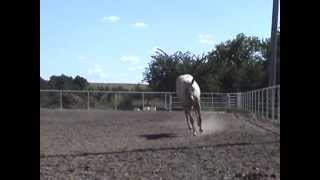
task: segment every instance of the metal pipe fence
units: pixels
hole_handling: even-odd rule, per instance
[[[149,92],[127,91],[99,91],[77,90],[40,90],[40,108],[59,109],[84,109],[123,110],[146,111],[166,111],[181,110],[182,108],[175,92]],[[260,118],[271,119],[273,122],[280,123],[280,85],[275,86],[238,93],[227,93],[205,92],[201,93],[201,108],[205,111],[225,111],[229,109],[235,109],[256,114]]]
[[[241,107],[240,109],[247,112],[254,113],[258,118],[269,119],[274,122],[280,124],[280,85],[276,85],[278,86],[273,86],[269,87],[241,93]]]
[[[157,111],[162,110],[169,111],[182,109],[178,98],[175,92],[148,92],[126,91],[98,91],[76,90],[40,90],[40,108],[57,109],[86,109],[123,110],[148,111],[157,110]],[[201,104],[202,110],[208,111],[212,110],[217,111],[223,111],[229,108],[236,108],[239,100],[239,93],[210,93],[201,93]]]

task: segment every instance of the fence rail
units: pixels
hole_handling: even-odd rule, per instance
[[[178,98],[175,92],[150,92],[128,91],[99,91],[77,90],[40,90],[40,108],[59,109],[86,109],[123,110],[134,110],[139,111],[162,110],[169,111],[182,109]],[[201,108],[205,111],[224,111],[228,109],[236,109],[256,114],[257,117],[269,119],[280,124],[280,85],[276,86],[268,87],[251,91],[235,93],[205,92],[201,93]]]
[[[276,85],[278,86],[273,86],[265,88],[253,90],[253,91],[242,92],[241,95],[241,109],[245,111],[253,113],[259,118],[261,118],[270,119],[276,123],[280,123],[280,85]]]
[[[149,92],[127,91],[98,91],[76,90],[40,90],[40,108],[59,109],[95,109],[118,110],[169,110],[167,111],[178,110],[182,108],[175,92]],[[203,110],[224,110],[229,107],[235,107],[237,102],[237,93],[229,94],[231,93],[210,93],[206,92],[201,94],[201,105]]]

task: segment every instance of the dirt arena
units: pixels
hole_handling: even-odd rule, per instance
[[[149,112],[117,111],[93,111],[67,110],[63,111],[55,110],[41,110],[40,115],[40,179],[111,179],[163,179],[188,179],[192,180],[221,179],[241,179],[245,180],[264,179],[280,179],[280,129],[269,122],[258,121],[248,115],[236,113],[203,112],[203,127],[204,131],[201,135],[195,136],[189,131],[182,111],[174,112]]]

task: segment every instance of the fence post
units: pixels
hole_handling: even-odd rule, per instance
[[[253,108],[252,112],[255,113],[255,109],[256,107],[255,104],[256,106],[255,99],[255,91],[253,91],[252,94],[252,100]]]
[[[243,97],[244,95],[243,99],[244,97],[244,108],[246,111],[247,106],[247,102],[245,101],[247,101],[246,96],[246,92],[243,92]]]
[[[248,93],[248,112],[250,112],[251,108],[250,103],[250,99],[251,95],[249,91]]]
[[[225,103],[226,109],[224,110],[229,109],[229,93],[226,93],[225,98]]]
[[[247,107],[248,110],[246,111],[250,112],[250,92],[247,92],[247,103],[248,109]]]
[[[247,112],[247,92],[244,93],[245,105],[245,109]]]
[[[64,109],[63,108],[62,99],[62,90],[60,90],[60,110]]]
[[[280,88],[279,86],[277,90],[279,91],[277,91],[278,99],[277,97],[278,103],[278,120],[280,124]]]
[[[166,101],[167,97],[167,93],[163,94],[165,95],[164,101],[164,105],[166,110],[168,109],[167,106],[167,102]]]
[[[262,104],[261,115],[264,116],[264,89],[262,89],[262,90],[261,94],[262,92],[261,100]]]
[[[246,92],[246,104],[247,108],[246,109],[248,113],[249,110],[249,92]]]
[[[274,87],[272,87],[271,90],[272,102],[271,100],[272,110],[271,108],[272,112],[272,121],[276,120],[275,119],[275,94]]]
[[[237,109],[242,109],[242,103],[241,98],[242,94],[241,93],[237,93]]]
[[[241,101],[240,99],[241,105],[241,110],[245,109],[244,108],[243,94],[241,93],[240,92],[240,97]]]
[[[269,90],[267,87],[266,92],[266,118],[269,119]]]
[[[254,94],[254,113],[257,114],[257,92],[255,89]]]
[[[253,108],[252,107],[253,103],[252,105],[252,99],[253,95],[252,97],[252,91],[249,92],[250,96],[250,101],[249,99],[250,107],[250,112],[252,112]]]
[[[117,93],[114,93],[114,107],[116,111],[117,109]]]
[[[226,93],[224,97],[225,99],[225,110],[228,109],[228,103],[229,105],[228,98],[228,94]]]
[[[90,110],[90,95],[88,90],[87,95],[87,109]]]
[[[244,111],[245,109],[246,111],[246,93],[244,92],[242,92],[243,96]]]
[[[142,93],[142,111],[144,111],[144,93]]]
[[[169,110],[171,113],[172,109],[172,94],[170,92],[169,99]]]
[[[257,90],[256,93],[256,104],[257,102],[256,108],[257,106],[256,113],[258,116],[259,112],[259,90]]]
[[[211,93],[211,107],[214,108],[213,101],[213,93]]]

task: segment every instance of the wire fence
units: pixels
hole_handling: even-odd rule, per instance
[[[55,109],[85,109],[118,110],[151,111],[168,111],[181,110],[182,108],[175,92],[149,92],[127,91],[98,91],[76,90],[40,90],[40,108]],[[280,85],[239,93],[225,93],[207,92],[201,93],[201,108],[205,111],[225,111],[229,109],[235,109],[256,114],[258,117],[268,119],[280,123]]]

